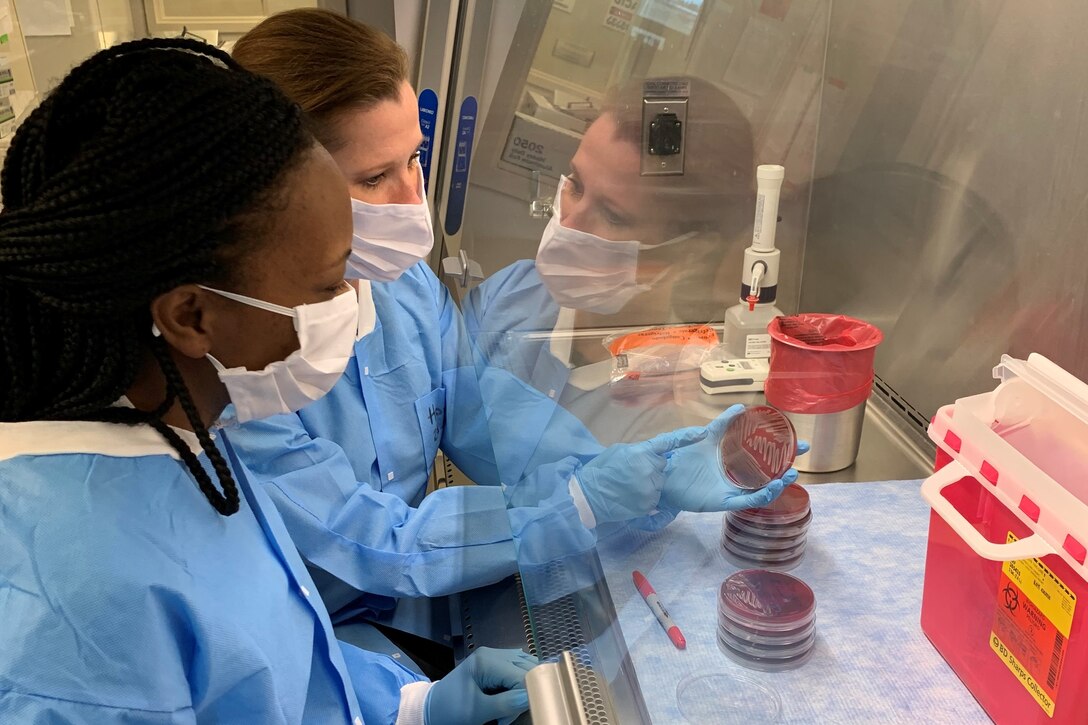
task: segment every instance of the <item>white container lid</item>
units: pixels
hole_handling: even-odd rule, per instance
[[[922,484],[922,495],[934,509],[980,557],[997,561],[1038,558],[1053,554],[1061,556],[1082,578],[1088,581],[1088,478],[1083,474],[1088,467],[1088,386],[1045,358],[1034,354],[1024,361],[1005,355],[993,373],[1001,383],[994,392],[958,399],[954,406],[941,407],[930,426],[929,435],[954,461],[933,474]],[[966,476],[973,476],[1033,533],[1028,537],[1003,543],[986,540],[940,491]]]

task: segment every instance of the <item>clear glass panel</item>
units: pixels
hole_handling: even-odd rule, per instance
[[[802,298],[804,308],[859,316],[877,323],[886,334],[877,356],[876,373],[919,411],[918,419],[926,423],[938,408],[963,396],[993,390],[992,370],[1004,352],[1020,358],[1039,351],[1082,379],[1088,377],[1087,247],[1088,222],[1084,202],[1087,185],[1082,108],[1088,94],[1083,62],[1088,56],[1081,35],[1088,5],[1060,1],[1039,14],[1030,5],[974,1],[946,4],[892,0],[875,12],[866,2],[836,2],[823,92],[819,149]]]
[[[760,395],[707,395],[699,385],[699,365],[710,356],[723,354],[720,337],[727,308],[740,301],[745,249],[752,243],[758,164],[784,165],[777,233],[778,275],[764,287],[776,287],[778,309],[794,309],[798,296],[830,6],[829,0],[683,2],[679,0],[551,0],[525,4],[525,14],[488,47],[508,50],[490,87],[486,73],[460,246],[487,274],[462,300],[466,324],[475,338],[495,449],[506,490],[531,624],[545,656],[557,654],[550,647],[576,648],[611,683],[625,723],[644,716],[633,674],[647,664],[631,657],[615,613],[638,599],[631,582],[631,563],[647,545],[667,546],[670,512],[657,504],[673,448],[686,448],[717,479],[716,440],[692,446],[696,431],[734,403],[758,401]],[[579,613],[558,624],[551,613],[566,606]],[[532,171],[539,172],[540,195],[530,194]]]

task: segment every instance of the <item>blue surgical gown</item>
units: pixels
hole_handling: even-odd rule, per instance
[[[378,612],[392,608],[392,596],[437,596],[496,581],[515,571],[510,528],[501,491],[492,485],[443,489],[423,499],[436,453],[440,447],[459,468],[479,484],[497,484],[499,479],[471,350],[464,336],[460,315],[450,296],[428,267],[420,262],[394,282],[371,284],[377,319],[374,331],[359,341],[344,376],[327,396],[298,413],[251,422],[232,429],[232,438],[245,465],[277,505],[298,548],[307,561],[335,578],[321,577],[322,592],[333,613]]]
[[[507,371],[551,399],[558,399],[570,378],[570,368],[552,353],[550,336],[559,319],[560,307],[554,300],[541,279],[532,260],[520,260],[491,276],[470,292],[464,303],[464,317],[467,333],[475,342],[485,367]]]
[[[0,423],[0,723],[392,723],[397,720],[402,688],[418,693],[417,677],[394,661],[336,641],[326,611],[278,513],[260,487],[249,485],[223,435],[216,442],[232,466],[241,495],[240,510],[228,518],[216,513],[166,443],[151,428],[92,423]]]
[[[319,577],[323,595],[337,622],[361,612],[375,616],[393,606],[392,597],[440,596],[489,584],[517,571],[517,560],[503,492],[495,484],[520,480],[528,469],[539,478],[533,490],[566,485],[574,469],[601,450],[585,429],[552,401],[501,370],[482,370],[455,302],[427,265],[418,263],[393,282],[371,284],[377,319],[374,331],[359,341],[343,377],[328,395],[296,414],[278,416],[230,428],[231,438],[253,479],[261,481],[280,511],[299,550],[308,562],[334,578]],[[435,455],[439,448],[479,486],[445,487],[424,498]],[[540,444],[541,419],[560,419],[563,432]],[[493,431],[501,441],[493,448]]]

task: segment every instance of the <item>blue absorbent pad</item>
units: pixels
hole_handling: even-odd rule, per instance
[[[919,495],[920,481],[807,485],[813,513],[804,560],[789,573],[807,583],[816,594],[816,642],[813,658],[795,671],[764,673],[735,664],[717,646],[717,598],[722,580],[739,569],[720,555],[722,514],[682,514],[662,532],[626,533],[599,542],[599,553],[622,628],[650,715],[655,723],[767,723],[814,724],[879,723],[883,725],[929,723],[968,725],[992,722],[923,634],[919,624],[929,509]],[[687,639],[687,649],[676,650],[635,589],[630,574],[636,568],[645,574]]]

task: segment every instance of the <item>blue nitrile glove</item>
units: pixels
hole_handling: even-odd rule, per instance
[[[691,427],[665,433],[643,442],[631,444],[617,444],[607,448],[574,474],[598,523],[625,521],[642,517],[657,508],[665,482],[665,471],[668,461],[667,454],[702,441],[708,435],[705,427]]]
[[[647,532],[656,532],[663,529],[674,520],[679,513],[679,510],[670,508],[665,506],[659,501],[656,512],[630,521],[630,525],[636,529]]]
[[[491,721],[515,717],[528,709],[528,697],[524,682],[527,672],[538,664],[538,660],[520,650],[480,647],[442,679],[434,683],[426,696],[424,725],[478,725]]]
[[[714,512],[764,507],[775,500],[788,485],[796,481],[799,472],[792,468],[780,478],[755,491],[738,488],[721,474],[718,456],[721,437],[731,421],[746,408],[738,404],[731,407],[706,426],[707,436],[699,443],[677,450],[671,454],[665,472],[666,482],[661,494],[661,506],[696,512]],[[798,442],[798,456],[810,450],[806,442]]]

